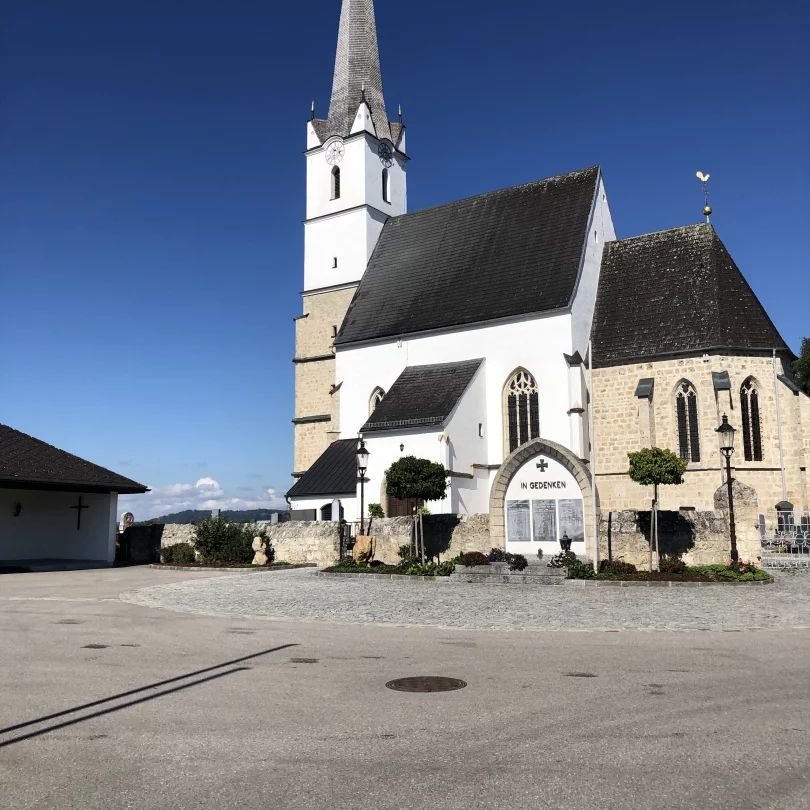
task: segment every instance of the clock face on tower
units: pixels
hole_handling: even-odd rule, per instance
[[[343,158],[345,151],[344,144],[340,141],[333,141],[327,148],[325,152],[326,161],[330,165],[337,165]]]
[[[393,164],[393,151],[391,146],[388,142],[384,141],[380,143],[378,150],[378,154],[380,161],[386,168],[390,168]]]

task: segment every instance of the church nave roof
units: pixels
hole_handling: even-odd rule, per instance
[[[390,219],[384,227],[336,341],[340,345],[565,308],[569,306],[576,289],[591,211],[601,175],[598,166],[580,171],[482,195]]]

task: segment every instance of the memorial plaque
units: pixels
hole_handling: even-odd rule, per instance
[[[533,540],[536,542],[556,542],[558,538],[556,528],[556,500],[533,500],[532,505],[533,531]]]
[[[562,499],[558,501],[559,507],[559,525],[560,536],[566,534],[575,542],[580,542],[584,541],[584,523],[583,500],[576,500]]]
[[[519,501],[507,501],[506,505],[508,536],[508,540],[512,542],[531,542],[530,510],[530,503],[527,499]]]

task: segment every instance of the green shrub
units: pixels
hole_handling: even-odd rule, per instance
[[[475,551],[471,552],[465,552],[458,557],[456,561],[458,565],[469,567],[489,565],[489,560],[488,556],[480,552]]]
[[[421,561],[412,545],[409,544],[403,545],[398,549],[398,556],[400,561],[399,565],[403,568],[407,568],[414,565],[419,565]]]
[[[182,542],[162,549],[161,554],[161,559],[164,564],[173,565],[190,565],[196,563],[196,556],[194,548],[190,543]]]
[[[492,548],[488,555],[489,562],[507,562],[510,556],[505,550],[494,548]]]
[[[373,503],[368,505],[368,514],[371,519],[381,519],[385,518],[385,514],[382,505],[378,503]]]
[[[589,579],[594,578],[595,574],[591,563],[580,561],[578,557],[572,552],[563,552],[551,558],[548,564],[549,568],[566,568],[569,579]]]
[[[660,572],[674,574],[686,574],[688,569],[686,563],[678,557],[664,556],[660,558],[659,565]]]
[[[405,571],[406,574],[420,576],[449,576],[455,571],[455,564],[451,561],[446,561],[441,563],[430,562],[423,565],[419,564],[415,564],[408,567]]]
[[[577,561],[576,555],[572,552],[562,552],[552,557],[547,564],[547,567],[552,568],[568,568],[572,563],[572,561]]]
[[[688,567],[687,574],[704,575],[715,581],[764,581],[770,578],[768,574],[750,563],[738,563],[729,565],[719,564]]]
[[[528,565],[528,561],[523,555],[517,554],[510,554],[509,566],[511,571],[523,571]]]
[[[599,574],[613,575],[621,577],[636,574],[637,570],[636,566],[619,559],[612,560],[602,560],[599,565]]]
[[[236,524],[227,522],[221,517],[204,519],[197,525],[195,546],[204,564],[218,566],[246,566],[251,564],[254,556],[252,544],[255,537],[267,538],[266,528],[250,524]],[[266,552],[269,565],[273,562],[275,554],[272,544],[268,542]]]

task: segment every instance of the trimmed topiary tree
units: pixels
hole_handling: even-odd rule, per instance
[[[633,481],[644,486],[653,486],[654,490],[653,507],[653,516],[650,543],[650,570],[658,566],[658,486],[663,485],[678,485],[683,483],[683,477],[688,465],[687,461],[668,449],[652,447],[628,454],[629,462],[629,475]]]
[[[389,496],[411,502],[412,508],[423,505],[425,501],[443,500],[446,496],[448,471],[441,464],[412,456],[406,456],[394,463],[386,472],[386,491]],[[423,531],[422,534],[421,559],[424,563],[425,552]],[[422,528],[421,514],[416,526]],[[415,544],[417,548],[419,544],[417,539]]]

